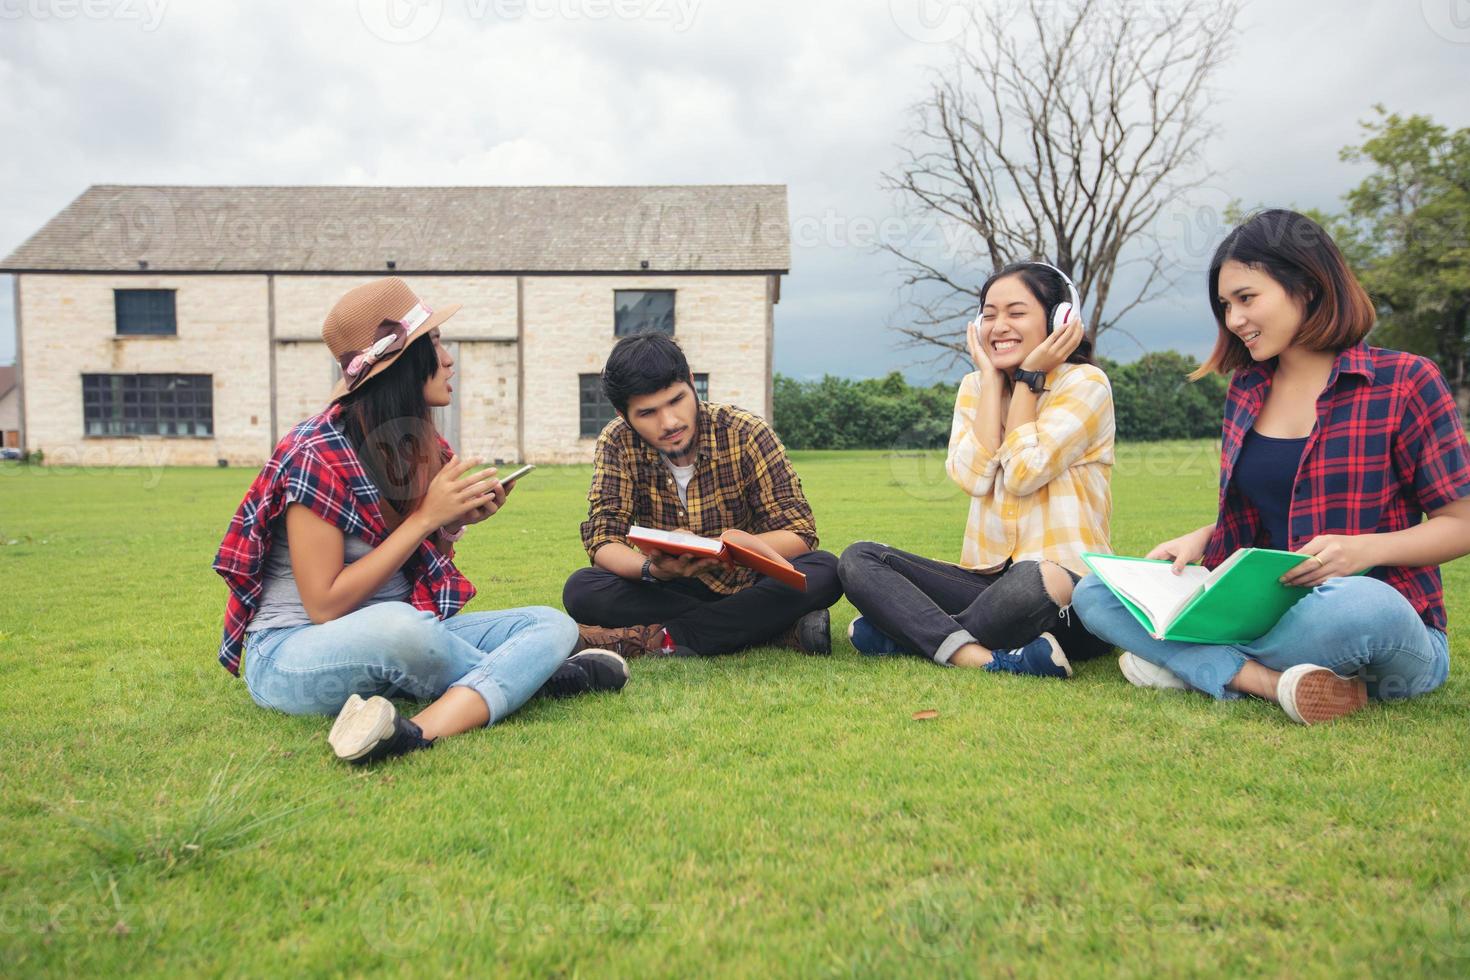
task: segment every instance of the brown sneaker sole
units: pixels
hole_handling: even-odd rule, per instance
[[[1368,700],[1366,686],[1362,679],[1340,677],[1329,669],[1319,668],[1303,675],[1295,681],[1294,706],[1300,721],[1308,725],[1328,722],[1363,708]]]
[[[659,656],[665,653],[661,647],[662,627],[658,625],[616,628],[590,626],[579,623],[579,639],[573,650],[573,654],[592,649],[608,650],[625,658],[643,656]]]

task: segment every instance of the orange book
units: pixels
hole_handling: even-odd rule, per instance
[[[633,525],[627,535],[629,543],[646,553],[661,552],[675,556],[692,555],[719,559],[729,564],[747,567],[800,591],[806,591],[806,576],[763,541],[751,533],[735,529],[727,530],[717,539],[709,538],[682,532],[672,532]]]

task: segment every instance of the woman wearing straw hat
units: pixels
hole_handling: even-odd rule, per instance
[[[440,342],[439,327],[461,307],[453,305],[437,311],[424,304],[403,279],[389,278],[357,286],[338,301],[324,322],[323,338],[344,372],[328,407],[283,438],[235,513],[213,565],[231,587],[219,660],[235,675],[244,656],[246,685],[257,704],[293,714],[338,714],[328,739],[338,757],[359,764],[430,746],[438,739],[499,721],[539,691],[555,695],[622,689],[627,665],[611,651],[589,650],[568,658],[579,638],[575,623],[558,609],[532,607],[455,615],[475,590],[452,563],[453,545],[467,525],[488,519],[504,506],[510,489],[494,478],[495,469],[472,471],[481,460],[456,457],[434,428],[430,410],[450,403],[454,362]],[[411,720],[401,717],[389,696],[433,701]]]

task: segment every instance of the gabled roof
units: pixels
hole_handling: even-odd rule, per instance
[[[791,262],[785,185],[731,185],[568,187],[130,186],[100,185],[89,188],[0,263],[0,271],[155,272],[386,272],[391,260],[397,273],[622,272],[786,272]]]
[[[4,365],[0,367],[0,398],[2,398],[15,388],[18,381],[18,372],[15,365]]]

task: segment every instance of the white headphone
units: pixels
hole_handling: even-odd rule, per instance
[[[1059,275],[1067,287],[1071,301],[1057,304],[1050,312],[1048,319],[1048,334],[1068,324],[1073,316],[1080,316],[1080,297],[1076,286],[1067,274],[1057,267],[1046,262],[1038,261],[1031,261],[1026,264],[1044,267],[1050,269]]]

